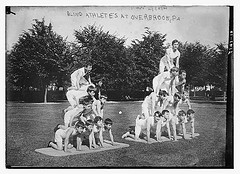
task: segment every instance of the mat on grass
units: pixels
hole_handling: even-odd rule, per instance
[[[69,149],[70,152],[67,152],[56,150],[50,147],[46,148],[44,148],[36,149],[35,151],[46,155],[53,156],[64,156],[80,154],[93,153],[103,151],[115,149],[127,147],[129,147],[129,145],[128,144],[115,142],[115,144],[116,145],[112,146],[110,141],[104,140],[104,148],[98,148],[90,150],[86,145],[83,145],[81,151],[77,151],[76,148]]]
[[[123,139],[125,139],[125,140],[138,142],[151,144],[154,143],[159,143],[156,139],[152,138],[150,138],[150,142],[148,143],[146,139],[140,139],[136,140],[132,138],[128,137],[127,137]],[[164,136],[161,136],[161,138],[162,142],[171,141],[170,139]],[[192,139],[190,133],[187,133],[185,139]],[[177,140],[182,139],[183,139],[183,137],[178,135],[177,136]],[[198,136],[200,135],[197,133],[194,134],[196,138]]]

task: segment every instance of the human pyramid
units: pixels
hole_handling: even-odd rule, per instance
[[[162,142],[162,132],[166,132],[170,140],[177,141],[177,135],[181,135],[185,140],[186,136],[186,129],[185,124],[190,122],[191,126],[191,138],[195,137],[194,136],[194,112],[191,108],[188,92],[185,88],[186,80],[186,71],[184,70],[179,71],[179,63],[180,53],[178,50],[178,46],[179,44],[177,40],[172,40],[172,47],[168,48],[165,55],[161,59],[159,65],[159,74],[153,78],[152,85],[153,83],[153,89],[148,87],[146,90],[148,93],[145,98],[142,104],[142,114],[137,116],[135,123],[135,126],[130,126],[128,131],[121,138],[131,138],[139,141],[140,137],[147,138],[147,142],[150,143],[150,134],[153,134],[158,142]],[[187,113],[179,108],[179,105],[183,103],[187,103],[188,107]]]
[[[194,138],[194,112],[191,108],[188,92],[185,88],[186,80],[186,71],[181,70],[179,74],[179,62],[180,54],[178,50],[178,41],[173,39],[172,47],[168,48],[164,57],[161,58],[159,66],[159,74],[153,78],[153,88],[147,88],[146,91],[148,92],[142,104],[142,113],[136,117],[135,126],[130,126],[129,130],[121,138],[131,138],[136,141],[142,137],[147,137],[147,142],[150,142],[150,135],[151,133],[155,134],[156,140],[161,142],[161,136],[164,129],[166,129],[170,140],[177,140],[177,134],[182,133],[184,139],[186,136],[186,132],[185,123],[191,123],[191,137]],[[95,85],[91,82],[90,73],[93,65],[89,62],[86,66],[75,71],[71,75],[71,82],[72,86],[68,88],[66,96],[71,106],[63,110],[63,118],[64,124],[58,124],[54,129],[55,136],[53,141],[48,142],[48,146],[60,151],[70,152],[69,149],[73,147],[73,144],[69,142],[70,137],[76,137],[76,150],[81,151],[83,143],[86,143],[90,149],[104,148],[103,137],[103,132],[108,131],[113,146],[117,145],[114,141],[111,129],[113,122],[110,118],[103,119],[103,110],[107,98],[106,94],[101,94],[102,79]],[[189,108],[187,113],[179,108],[180,103],[187,103]],[[180,126],[180,130],[176,128]],[[176,64],[173,63],[176,59]]]
[[[103,108],[105,103],[107,99],[107,95],[101,93],[100,89],[102,85],[102,80],[99,80],[95,86],[91,81],[90,76],[90,72],[92,69],[92,64],[88,63],[86,67],[81,68],[75,71],[71,75],[71,80],[72,86],[68,88],[66,96],[71,106],[63,110],[63,119],[64,123],[63,125],[59,124],[54,128],[55,140],[48,143],[48,146],[60,151],[71,152],[69,149],[73,148],[73,144],[68,141],[73,137],[76,137],[76,141],[77,143],[76,148],[77,152],[82,150],[82,144],[84,143],[89,146],[89,150],[90,149],[104,148],[103,137],[103,132],[105,131],[109,132],[109,134],[111,141],[111,143],[114,147],[116,144],[113,139],[111,128],[113,122],[110,118],[106,118],[103,122]]]

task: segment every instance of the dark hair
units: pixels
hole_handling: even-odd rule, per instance
[[[100,96],[100,99],[103,98],[107,99],[108,98],[107,95],[103,94]]]
[[[94,91],[96,91],[96,88],[94,86],[90,85],[87,89],[87,91],[88,93]]]
[[[190,108],[187,112],[187,116],[188,115],[196,113],[191,109]]]
[[[182,116],[187,114],[186,113],[184,110],[180,110],[178,113],[178,116]]]
[[[179,74],[185,73],[186,75],[186,71],[185,70],[181,70]]]
[[[90,119],[85,122],[86,126],[93,125],[93,120]]]
[[[85,128],[85,126],[83,122],[82,121],[78,121],[75,125],[76,128],[83,127],[81,128]]]
[[[165,113],[169,113],[169,110],[163,110],[162,113],[163,116]]]
[[[94,103],[93,102],[93,100],[91,96],[87,95],[88,96],[81,97],[79,100],[79,104],[86,105]]]
[[[92,62],[89,61],[86,63],[86,67],[89,66],[93,66]]]
[[[172,41],[172,45],[177,42],[178,44],[179,42],[179,41],[175,39],[175,40]]]
[[[156,111],[154,114],[154,116],[159,117],[163,116],[162,115],[160,111]]]
[[[161,96],[165,96],[170,95],[164,90],[160,90],[158,95]]]
[[[113,122],[110,118],[106,118],[104,121],[104,122],[107,126],[108,124],[112,125],[113,123]]]
[[[170,72],[175,71],[177,71],[178,73],[179,69],[178,67],[172,67],[170,70]]]
[[[102,117],[98,116],[95,117],[93,122],[96,123],[97,123],[97,122],[102,120]]]
[[[178,97],[176,98],[181,99],[181,94],[178,92],[177,91],[174,95],[174,97]]]

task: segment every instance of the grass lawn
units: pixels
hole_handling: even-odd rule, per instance
[[[201,135],[193,140],[180,140],[176,142],[168,142],[149,144],[138,143],[121,139],[122,134],[127,130],[128,126],[134,125],[135,118],[141,111],[141,102],[110,102],[105,105],[104,118],[110,117],[114,122],[112,129],[115,141],[129,144],[130,146],[126,148],[119,149],[100,152],[88,154],[74,155],[62,157],[55,157],[47,156],[36,152],[33,150],[47,146],[48,141],[52,140],[54,136],[53,129],[58,123],[63,123],[61,116],[61,111],[68,106],[68,102],[47,104],[19,103],[8,102],[6,109],[6,166],[36,167],[101,167],[172,167],[225,167],[226,127],[226,105],[222,104],[204,103],[193,103],[192,106],[195,111],[195,131]],[[182,108],[186,110],[185,104]],[[119,111],[123,111],[120,116]]]

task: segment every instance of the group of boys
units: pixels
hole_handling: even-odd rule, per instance
[[[68,100],[71,106],[63,110],[63,120],[64,124],[58,124],[54,129],[55,136],[54,139],[56,140],[48,142],[48,147],[51,147],[57,150],[63,150],[66,152],[70,152],[69,148],[73,148],[73,143],[76,142],[76,150],[82,150],[82,144],[86,144],[90,149],[94,149],[104,147],[103,138],[103,132],[105,131],[109,132],[110,137],[112,145],[115,145],[112,134],[111,127],[113,123],[111,119],[107,117],[103,122],[103,108],[105,103],[107,99],[107,95],[101,94],[100,88],[102,84],[102,80],[99,80],[97,85],[92,84],[90,78],[89,73],[92,69],[92,65],[90,64],[85,67],[81,68],[77,70],[72,73],[71,78],[72,86],[68,90],[66,94]],[[72,142],[69,141],[72,140]]]
[[[146,137],[148,142],[150,142],[150,135],[152,132],[160,143],[162,140],[161,138],[162,132],[166,132],[169,139],[177,141],[177,135],[181,135],[185,140],[186,136],[186,129],[185,124],[190,122],[191,126],[191,138],[195,137],[194,136],[194,112],[191,108],[188,92],[185,88],[186,80],[186,71],[182,69],[179,73],[179,68],[173,65],[170,70],[161,72],[155,77],[154,77],[152,82],[153,88],[147,87],[147,94],[142,104],[142,114],[137,116],[135,126],[130,126],[128,131],[121,138],[131,137],[137,140],[142,136],[144,138]],[[188,107],[187,113],[179,108],[179,105],[183,103],[187,103]],[[165,129],[166,131],[162,131]]]

